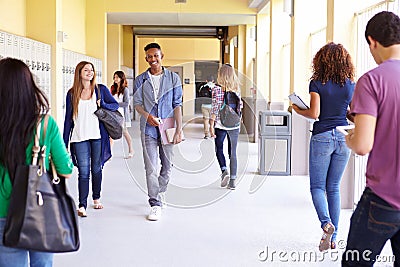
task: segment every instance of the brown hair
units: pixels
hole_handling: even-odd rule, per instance
[[[115,71],[113,77],[113,79],[116,74],[120,79],[121,79],[120,84],[116,84],[115,81],[111,87],[111,94],[114,95],[118,93],[118,97],[120,94],[124,94],[124,91],[125,89],[128,85],[126,77],[123,71]],[[118,89],[119,87],[119,91]]]
[[[81,96],[82,91],[83,89],[83,85],[81,76],[81,72],[84,67],[89,64],[92,66],[94,74],[93,78],[90,82],[91,91],[91,95],[93,95],[94,89],[96,85],[96,74],[94,66],[92,63],[85,61],[80,61],[82,62],[78,63],[75,69],[74,80],[73,85],[70,89],[69,92],[71,93],[72,101],[73,114],[73,118],[76,118],[78,114],[78,107]]]
[[[316,80],[320,81],[324,84],[329,80],[342,86],[344,85],[347,79],[354,81],[355,73],[354,65],[353,65],[351,57],[347,50],[341,44],[337,44],[330,42],[321,48],[316,54],[313,59],[312,66],[313,73],[310,80]]]

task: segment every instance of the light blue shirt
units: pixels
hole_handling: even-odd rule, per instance
[[[141,105],[145,111],[156,117],[164,119],[170,117],[174,117],[174,109],[177,107],[182,106],[182,85],[179,76],[175,73],[168,70],[163,67],[163,74],[161,78],[158,96],[158,104],[156,104],[154,93],[154,89],[147,70],[138,76],[136,77],[134,87],[134,98],[133,102],[134,106]],[[140,121],[140,128],[141,132],[153,138],[157,139],[159,136],[158,128],[147,124],[145,117],[141,116]]]

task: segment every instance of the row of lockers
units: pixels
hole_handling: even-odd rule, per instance
[[[17,58],[25,62],[29,67],[34,77],[37,86],[45,92],[51,104],[51,45],[24,37],[5,32],[0,31],[0,59],[7,57]],[[86,55],[63,49],[63,66],[62,70],[63,74],[63,98],[65,103],[66,93],[73,84],[75,68],[80,61],[87,61],[93,63],[96,73],[96,81],[101,84],[102,80],[102,61],[99,59],[87,56]]]
[[[19,59],[25,62],[29,67],[34,77],[36,83],[48,96],[50,95],[51,81],[51,46],[47,44],[40,42],[27,38],[4,32],[0,32],[0,58],[10,57]]]

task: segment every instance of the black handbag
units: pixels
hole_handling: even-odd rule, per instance
[[[98,107],[98,108],[94,113],[98,118],[101,122],[102,121],[110,137],[115,140],[120,138],[122,137],[124,118],[122,114],[117,110],[113,111],[100,107]],[[101,93],[100,95],[100,91],[98,87],[95,88],[98,90],[98,99],[100,99]]]
[[[233,108],[229,106],[227,99],[228,94],[225,91],[224,96],[224,102],[219,111],[220,121],[223,126],[229,128],[231,128],[239,126],[241,121],[241,115],[236,112]],[[238,105],[238,103],[235,104]]]
[[[50,157],[50,162],[51,170],[46,171],[45,164],[45,152],[46,146],[39,147],[40,133],[40,127],[41,123],[38,123],[37,131],[35,137],[35,142],[32,150],[33,159],[31,165],[24,165],[18,166],[16,171],[11,194],[9,209],[4,230],[3,241],[4,245],[9,247],[46,252],[69,252],[78,250],[80,245],[78,224],[75,204],[73,199],[68,193],[64,177],[58,177]],[[43,141],[45,138],[48,118],[46,115],[44,123],[44,128]]]

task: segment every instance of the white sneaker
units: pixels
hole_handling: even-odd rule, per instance
[[[167,205],[165,192],[161,192],[160,194],[159,192],[159,196],[162,206],[160,207],[165,208],[166,208]]]
[[[147,218],[148,218],[148,220],[152,221],[156,221],[160,219],[161,217],[161,207],[159,206],[152,206],[150,210],[150,212]]]

